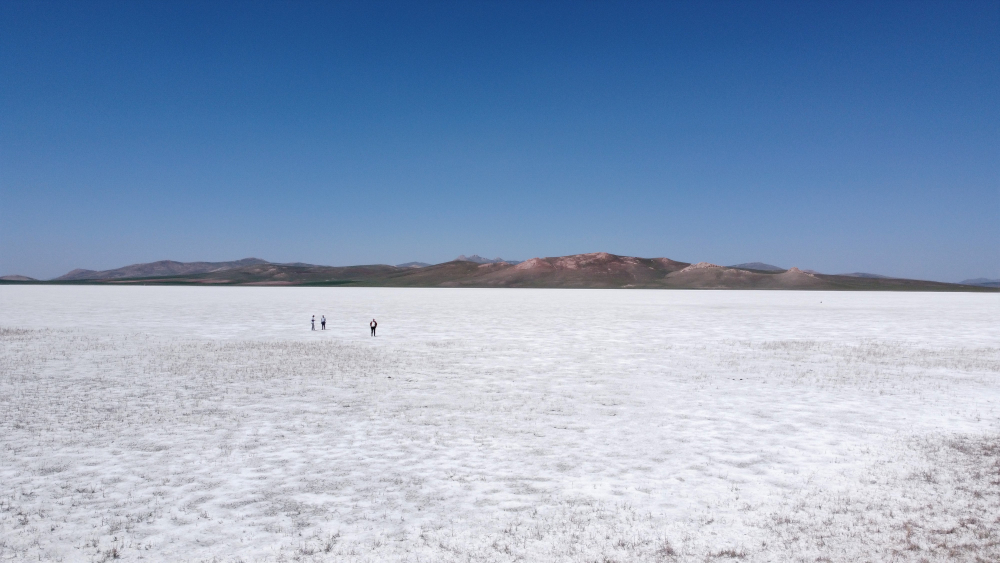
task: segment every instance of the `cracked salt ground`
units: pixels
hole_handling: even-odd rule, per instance
[[[366,561],[818,561],[968,561],[1000,559],[1000,313],[995,295],[823,293],[761,292],[54,287],[4,286],[0,296],[0,556],[13,560]],[[326,313],[329,330],[311,332],[306,318]],[[374,315],[380,322],[378,339],[368,337],[367,322]]]

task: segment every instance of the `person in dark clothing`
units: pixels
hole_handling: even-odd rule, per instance
[[[324,314],[321,318],[321,329],[324,330],[326,329],[326,321],[325,316]]]
[[[371,335],[373,338],[376,334],[376,328],[378,323],[373,319],[370,324],[371,331]]]
[[[315,331],[315,317],[313,314],[311,321],[311,330]]]

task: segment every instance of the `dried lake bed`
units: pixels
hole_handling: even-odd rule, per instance
[[[743,291],[37,286],[0,286],[0,561],[132,561],[1000,561],[1000,294]],[[328,330],[310,331],[310,316],[328,318]],[[378,337],[369,337],[370,319],[379,321]]]

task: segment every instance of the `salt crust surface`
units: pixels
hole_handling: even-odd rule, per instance
[[[797,292],[327,288],[253,288],[0,286],[0,554],[5,560],[366,561],[996,561],[1000,555],[1000,300],[997,295]],[[327,315],[329,331],[308,330],[313,315]],[[371,317],[379,320],[379,337],[367,336]]]

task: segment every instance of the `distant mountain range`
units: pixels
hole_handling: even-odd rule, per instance
[[[264,264],[269,264],[265,260],[254,258],[247,258],[241,260],[229,262],[194,262],[186,263],[166,260],[142,264],[136,264],[112,270],[98,271],[82,269],[77,269],[55,279],[54,281],[105,280],[136,278],[143,278],[200,274],[229,270],[242,267]]]
[[[1000,288],[1000,279],[976,278],[974,279],[970,279],[964,280],[959,283],[966,285],[980,286],[983,287]]]
[[[461,255],[454,260],[457,261],[466,261],[481,264],[494,264],[505,263],[517,265],[521,261],[507,260],[501,258],[489,259],[475,254],[470,256]]]
[[[559,257],[535,258],[522,262],[483,258],[475,255],[436,265],[414,262],[398,265],[371,265],[336,267],[298,263],[282,264],[251,258],[230,262],[188,262],[162,261],[103,271],[76,270],[48,282],[41,282],[20,276],[9,276],[1,283],[211,285],[444,287],[625,288],[702,289],[894,290],[899,291],[997,291],[996,286],[947,283],[891,278],[869,274],[827,275],[793,268],[784,269],[758,262],[726,267],[704,262],[694,264],[663,258],[644,258],[616,255],[600,252]]]
[[[860,272],[856,272],[852,273],[839,274],[843,276],[864,278],[879,279],[890,279],[890,276],[886,276],[877,274]]]

